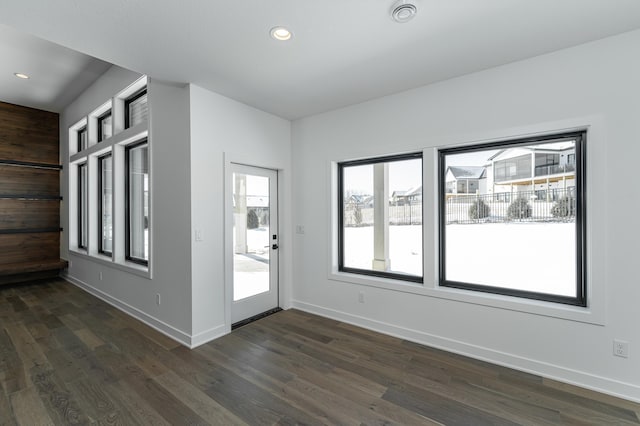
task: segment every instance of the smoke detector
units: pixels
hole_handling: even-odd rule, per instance
[[[411,20],[417,13],[417,9],[415,5],[404,0],[400,0],[394,4],[391,10],[391,16],[393,20],[399,23],[405,23]]]

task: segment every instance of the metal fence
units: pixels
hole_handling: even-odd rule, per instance
[[[507,192],[490,194],[446,194],[445,214],[447,224],[462,223],[540,222],[575,222],[576,203],[575,188],[517,192],[511,193]],[[389,225],[413,225],[422,224],[422,201],[416,201],[402,205],[389,205]],[[348,227],[369,226],[373,225],[373,206],[363,203],[346,203],[344,210],[344,226]]]
[[[390,225],[413,225],[422,224],[422,201],[415,201],[402,205],[389,205],[389,221]],[[363,226],[372,226],[374,222],[373,219],[373,207],[364,203],[349,203],[345,205],[344,214],[344,226],[348,227]]]
[[[447,194],[445,211],[447,224],[458,223],[481,223],[520,222],[571,222],[575,220],[576,203],[575,188],[557,189],[519,192],[515,193],[475,194]]]

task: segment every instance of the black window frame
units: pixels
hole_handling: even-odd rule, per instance
[[[109,152],[103,155],[102,155],[97,158],[98,168],[98,192],[99,196],[98,209],[98,228],[100,231],[98,241],[98,253],[107,256],[112,257],[113,255],[112,251],[104,250],[103,245],[104,234],[103,213],[103,165],[102,161],[106,158],[112,158],[112,171],[113,169],[113,156],[112,152]],[[113,194],[112,196],[112,203],[113,201]],[[112,213],[113,211],[113,205],[112,207]],[[113,245],[113,239],[112,242]]]
[[[131,126],[130,119],[130,104],[134,102],[138,99],[148,94],[146,85],[145,87],[136,92],[129,97],[125,99],[124,106],[124,114],[125,130]]]
[[[422,267],[422,276],[364,269],[349,267],[344,265],[344,207],[345,203],[344,196],[344,171],[345,167],[369,165],[416,159],[420,159],[424,165],[423,151],[409,153],[347,161],[337,163],[338,209],[338,271],[348,273],[405,281],[422,284],[424,283],[424,258],[421,259]],[[422,209],[422,227],[424,227],[424,206]],[[423,170],[421,170],[420,184],[423,185]],[[421,235],[422,247],[424,247],[424,235],[422,231]]]
[[[102,124],[104,120],[110,117],[112,117],[112,110],[110,109],[98,117],[97,118],[97,139],[98,143],[104,140],[103,128]]]
[[[88,148],[88,130],[87,126],[85,126],[77,130],[77,152],[80,152]],[[82,144],[82,134],[86,134],[86,138],[87,146],[83,147]]]
[[[83,227],[83,212],[86,213],[86,217],[88,222],[88,197],[83,197],[83,189],[86,189],[88,194],[88,174],[87,177],[87,181],[85,185],[82,184],[82,171],[83,167],[87,171],[84,173],[88,173],[88,162],[84,162],[77,165],[77,245],[78,249],[87,250],[87,246],[83,244],[83,237],[85,234]],[[89,227],[87,222],[87,233],[89,232]],[[86,235],[88,244],[88,235]]]
[[[586,242],[586,191],[585,187],[586,177],[586,146],[587,134],[586,130],[547,135],[536,137],[524,138],[442,149],[438,151],[438,207],[439,217],[438,221],[439,245],[439,286],[522,298],[582,307],[587,307]],[[446,280],[446,261],[445,257],[446,249],[446,214],[445,159],[447,155],[523,146],[539,143],[552,142],[565,140],[575,140],[576,167],[575,174],[576,220],[576,297],[565,296],[467,283]]]
[[[130,160],[130,151],[135,148],[145,145],[149,146],[148,138],[145,138],[125,146],[125,260],[142,265],[148,266],[149,260],[131,256],[131,242],[130,233],[131,229],[130,220]]]

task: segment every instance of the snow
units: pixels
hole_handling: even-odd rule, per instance
[[[549,294],[575,297],[576,293],[576,276],[575,223],[500,223],[496,224],[453,224],[446,227],[446,276],[448,280]]]
[[[575,223],[546,223],[511,223],[451,224],[446,226],[446,272],[448,280],[468,283],[566,296],[575,296],[576,286],[576,276]],[[247,231],[248,255],[236,254],[234,258],[234,301],[269,290],[269,229],[262,227]],[[391,225],[389,229],[389,243],[390,272],[422,276],[422,227],[418,225]],[[345,228],[344,238],[345,250],[345,266],[368,270],[372,270],[373,246],[373,226]]]
[[[266,226],[261,228],[247,230],[247,242],[248,254],[234,254],[234,279],[233,300],[236,301],[262,293],[269,290],[270,286],[269,263],[269,230]]]
[[[468,283],[566,296],[575,296],[576,278],[575,223],[548,223],[498,223],[476,224],[452,224],[446,226],[446,272],[448,280]],[[418,225],[389,227],[389,246],[390,271],[422,276],[422,228]],[[373,226],[345,228],[345,266],[368,270],[372,270],[373,244]]]
[[[389,244],[390,272],[422,276],[422,228],[418,225],[393,226],[389,226]],[[344,235],[345,259],[344,266],[349,267],[372,270],[373,248],[373,225],[363,227],[346,227]]]

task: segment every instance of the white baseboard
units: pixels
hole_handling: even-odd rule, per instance
[[[67,274],[61,274],[62,278],[118,309],[169,337],[179,343],[192,349],[226,334],[226,329],[224,325],[218,326],[193,336],[178,329],[112,296],[74,277]]]
[[[220,325],[210,329],[191,336],[191,344],[188,346],[193,349],[199,346],[207,343],[225,335],[229,333],[228,327],[224,325]]]
[[[469,344],[452,339],[423,332],[323,307],[295,300],[291,304],[293,308],[332,319],[340,321],[399,338],[454,353],[536,375],[610,395],[635,402],[640,403],[640,386],[554,365],[475,345]]]

